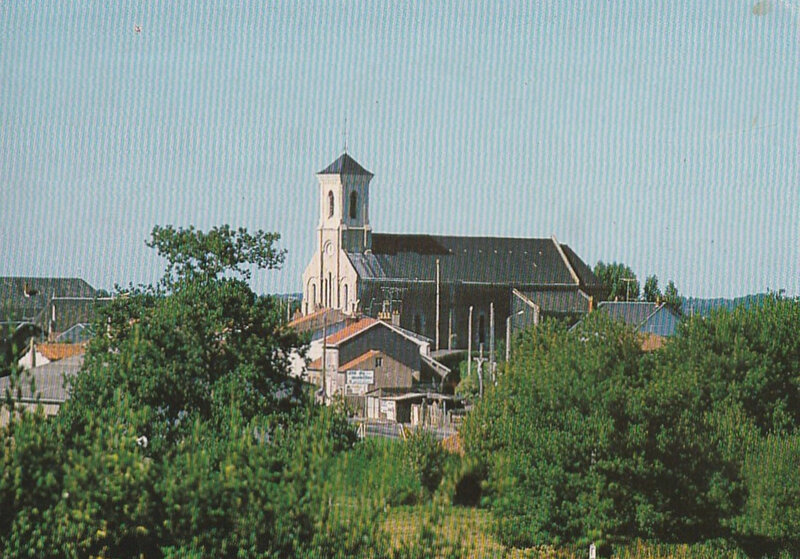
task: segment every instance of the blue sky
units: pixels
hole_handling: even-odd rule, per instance
[[[207,227],[223,223],[280,232],[288,255],[283,271],[256,273],[253,287],[260,292],[300,291],[300,275],[312,253],[317,207],[317,172],[341,154],[346,117],[349,153],[373,173],[370,218],[376,232],[542,237],[554,234],[591,265],[599,260],[627,262],[641,278],[656,273],[662,284],[673,278],[682,293],[695,296],[735,296],[772,289],[800,295],[800,3],[796,0],[657,2],[251,2],[236,5],[140,0],[132,2],[1,2],[0,7],[0,275],[81,276],[97,287],[156,281],[164,265],[144,244],[154,224]]]

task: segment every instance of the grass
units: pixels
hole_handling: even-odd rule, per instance
[[[432,523],[437,540],[461,544],[463,557],[470,559],[587,559],[589,548],[575,549],[555,548],[551,546],[525,549],[509,548],[500,543],[493,535],[491,512],[484,509],[454,506],[440,506],[427,504],[389,508],[383,527],[390,536],[391,545],[395,548],[414,539],[425,521]],[[610,555],[598,555],[598,559],[713,559],[721,557],[728,559],[745,559],[747,555],[735,550],[723,550],[700,544],[657,544],[641,541],[636,541],[624,546],[617,546]]]

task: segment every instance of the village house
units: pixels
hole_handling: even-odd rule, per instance
[[[408,391],[416,387],[439,391],[450,370],[431,357],[430,340],[392,324],[369,317],[363,317],[321,340],[321,354],[309,363],[307,369],[307,380],[320,387],[325,386],[325,398],[340,395],[363,404],[363,395],[377,389]]]

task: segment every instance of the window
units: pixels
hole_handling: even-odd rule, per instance
[[[486,340],[486,333],[485,316],[482,312],[479,317],[478,336],[478,344],[485,344]]]
[[[328,195],[328,199],[329,209],[328,217],[333,217],[334,213],[334,195],[332,191],[329,191]]]
[[[343,308],[346,313],[348,309],[348,284],[344,283],[344,301]]]
[[[381,367],[383,364],[383,357],[381,356],[375,358],[375,367]]]
[[[357,210],[358,196],[357,192],[353,191],[350,196],[350,201],[349,214],[351,219],[357,219]]]

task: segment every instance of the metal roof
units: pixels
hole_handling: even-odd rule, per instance
[[[98,292],[84,280],[78,278],[31,277],[0,277],[0,320],[13,323],[27,321],[37,324],[44,332],[48,332],[52,317],[52,304],[56,307],[54,327],[56,331],[63,331],[77,323],[86,323],[91,321],[95,309]]]
[[[669,336],[673,335],[680,319],[670,308],[665,305],[648,302],[603,302],[598,305],[597,311],[607,313],[613,320],[620,320],[642,332],[663,336]]]
[[[537,239],[380,234],[372,235],[372,249],[364,253],[347,253],[361,280],[389,280],[434,282],[436,278],[436,261],[439,260],[441,282],[455,282],[480,284],[530,286],[577,285],[573,272],[579,279],[581,286],[591,289],[601,289],[602,285],[590,270],[567,245],[559,244],[553,239]]]
[[[372,176],[374,175],[365,169],[348,154],[344,153],[337,159],[317,174],[324,175],[351,175]]]
[[[19,395],[15,391],[11,396],[15,401],[24,402],[30,402],[40,396],[42,403],[63,403],[68,397],[68,391],[65,385],[65,378],[78,373],[82,367],[84,356],[81,354],[42,365],[29,370],[30,377],[25,373],[18,387]],[[0,380],[0,396],[4,395],[11,383],[11,379],[3,376]],[[31,390],[31,379],[33,380],[35,391]]]
[[[538,306],[541,311],[545,313],[586,313],[589,309],[589,297],[580,290],[574,288],[570,290],[549,290],[533,291],[527,290],[521,292],[525,299]]]

